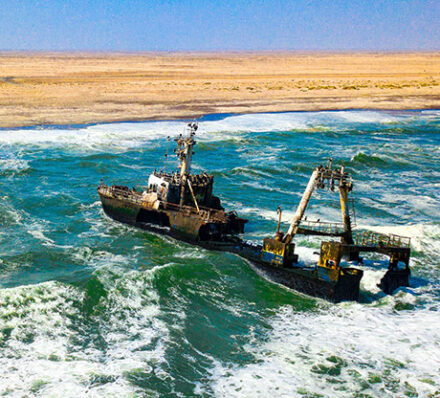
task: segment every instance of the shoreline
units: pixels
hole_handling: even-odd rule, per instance
[[[222,120],[229,117],[248,115],[257,115],[266,114],[270,115],[274,114],[297,113],[341,112],[366,112],[370,111],[391,113],[398,112],[411,112],[436,111],[440,112],[440,107],[436,108],[397,109],[375,108],[358,108],[336,109],[329,109],[309,110],[305,111],[301,110],[287,111],[250,112],[242,113],[214,113],[204,114],[197,118],[188,117],[184,118],[145,119],[133,120],[96,121],[88,123],[79,123],[59,124],[61,123],[47,124],[31,125],[8,127],[0,127],[0,132],[5,131],[15,131],[39,129],[55,130],[68,128],[74,130],[93,126],[113,124],[124,123],[136,124],[141,123],[168,122],[180,122],[185,123],[193,121],[199,122],[214,121]]]
[[[394,110],[440,109],[440,52],[394,53],[274,53],[270,52],[242,53],[115,54],[63,53],[4,53],[0,54],[0,129],[36,126],[111,123],[131,121],[176,120],[192,119],[211,114],[244,114],[278,112],[345,110],[356,109]]]

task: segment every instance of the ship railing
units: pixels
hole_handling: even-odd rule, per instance
[[[203,220],[207,220],[223,222],[227,221],[224,212],[199,206],[199,214]],[[197,209],[193,207],[189,206],[181,206],[177,204],[166,202],[163,208],[178,211],[185,211],[189,214],[190,213],[197,213]]]
[[[331,235],[338,235],[343,234],[345,230],[344,228],[344,224],[339,222],[322,222],[318,220],[314,221],[315,220],[310,220],[306,221],[301,221],[300,228],[311,232],[314,231],[314,232],[323,233]]]
[[[353,233],[353,237],[355,245],[363,246],[378,247],[386,247],[405,248],[409,248],[410,244],[411,238],[394,234],[387,234],[371,231],[356,231]]]
[[[120,188],[118,187],[101,186],[100,189],[103,194],[123,200],[128,201],[134,204],[138,205],[142,205],[142,196],[140,192],[139,193],[133,190]]]

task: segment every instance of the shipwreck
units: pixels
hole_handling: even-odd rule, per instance
[[[176,172],[154,171],[149,177],[147,187],[141,190],[118,185],[108,186],[102,182],[98,189],[104,212],[114,220],[178,239],[207,249],[225,251],[237,254],[249,261],[271,280],[300,292],[334,302],[359,299],[360,283],[363,274],[362,270],[342,262],[343,257],[352,262],[361,261],[360,253],[371,252],[389,256],[389,265],[378,286],[388,295],[401,286],[409,286],[410,239],[392,234],[382,234],[370,231],[353,231],[352,217],[354,206],[348,197],[353,189],[353,178],[342,168],[334,168],[331,161],[325,166],[319,166],[314,169],[286,234],[280,231],[282,212],[278,207],[279,218],[277,228],[273,236],[267,237],[260,243],[246,241],[241,236],[248,220],[238,216],[237,211],[226,211],[222,206],[220,198],[213,194],[214,177],[206,173],[192,174],[191,167],[197,124],[190,122],[188,135],[175,138],[177,146],[175,152],[180,162]],[[317,189],[326,189],[339,195],[342,222],[326,222],[306,220],[305,213],[312,196]],[[300,261],[295,251],[294,239],[297,234],[322,237],[318,263],[311,265],[306,265]]]

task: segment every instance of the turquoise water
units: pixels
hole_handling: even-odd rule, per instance
[[[314,167],[332,157],[337,165],[344,164],[354,177],[358,228],[397,233],[412,238],[411,285],[386,298],[376,287],[387,261],[383,258],[365,258],[361,303],[331,304],[287,290],[264,279],[245,261],[231,254],[210,252],[114,222],[103,214],[96,190],[101,178],[109,184],[143,185],[154,168],[162,168],[167,145],[167,136],[182,132],[185,122],[124,123],[77,127],[31,128],[0,132],[0,393],[12,396],[43,396],[66,397],[95,396],[312,397],[434,396],[440,392],[440,242],[440,111],[393,112],[347,111],[205,117],[200,121],[194,168],[214,173],[216,190],[226,207],[250,219],[245,238],[257,241],[276,230],[276,206],[281,205],[286,226]],[[315,196],[308,212],[309,219],[339,220],[338,198],[324,191]],[[305,263],[316,261],[319,241],[297,238],[298,252]],[[177,167],[174,160],[167,165],[169,170]]]

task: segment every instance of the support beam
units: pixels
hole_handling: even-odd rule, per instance
[[[183,206],[185,201],[185,196],[187,181],[187,176],[185,175],[183,175],[181,179],[180,188],[180,206]]]
[[[346,184],[341,184],[339,187],[340,200],[342,216],[344,227],[345,234],[342,238],[342,242],[346,244],[353,244],[351,221],[349,212],[348,199],[348,188]]]
[[[284,242],[289,244],[291,242],[298,229],[299,225],[307,207],[310,200],[316,184],[319,174],[319,170],[316,168],[313,172],[308,184],[305,190],[302,198],[294,216],[288,231],[285,237]]]
[[[193,190],[192,185],[189,179],[187,179],[188,186],[190,190],[190,192],[198,213],[200,213],[200,210]]]

